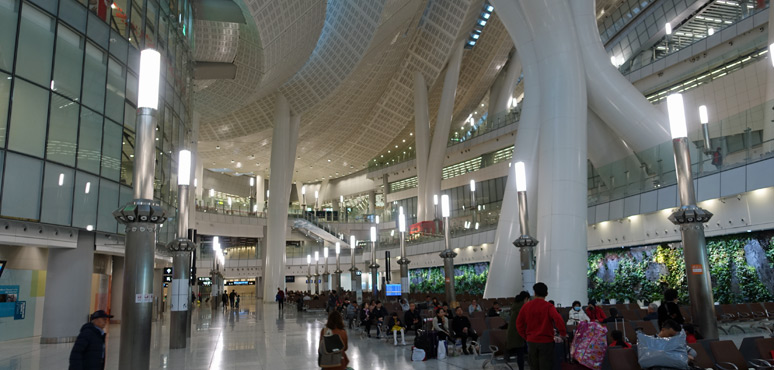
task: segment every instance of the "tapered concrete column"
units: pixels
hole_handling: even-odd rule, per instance
[[[284,276],[285,272],[286,257],[285,250],[289,192],[293,169],[295,148],[297,140],[300,117],[291,118],[289,105],[287,99],[281,94],[277,94],[275,106],[275,123],[272,141],[271,174],[269,189],[267,229],[263,271],[264,275],[264,292],[272,292],[279,288],[284,290],[285,284]],[[266,293],[263,298],[264,302],[274,302],[274,296]],[[293,153],[292,157],[288,156]]]
[[[425,204],[429,203],[426,207],[426,212],[432,205],[433,194],[440,194],[441,189],[442,169],[448,142],[452,118],[454,101],[456,96],[456,88],[457,88],[464,44],[465,40],[460,40],[455,46],[453,50],[445,73],[442,92],[435,126],[429,151],[427,169],[427,186],[425,189]]]
[[[370,190],[368,194],[368,213],[371,214],[375,214],[376,212],[376,193],[374,190]]]
[[[588,105],[605,122],[638,153],[670,140],[667,117],[652,105],[610,62],[609,57],[600,40],[595,14],[594,0],[574,0],[567,2],[571,7],[574,29],[567,30],[568,34],[577,35],[575,39],[580,50],[583,61],[583,72],[586,77],[588,93]],[[667,152],[664,159],[671,160]]]
[[[514,51],[504,70],[501,71],[498,77],[499,82],[496,87],[500,89],[495,92],[495,85],[493,85],[490,95],[489,118],[492,119],[497,118],[496,116],[504,113],[508,108],[508,104],[511,99],[519,77],[522,71],[522,64],[516,51]],[[495,93],[495,99],[491,100],[492,93]]]
[[[484,298],[492,298],[513,297],[525,288],[532,289],[523,285],[520,251],[511,243],[522,234],[519,225],[516,183],[513,164],[521,160],[526,164],[528,185],[528,189],[535,189],[528,201],[529,214],[536,215],[537,195],[539,191],[537,184],[538,156],[537,151],[540,132],[540,93],[542,88],[538,79],[538,64],[534,48],[534,39],[516,0],[492,0],[493,4],[496,8],[501,20],[511,36],[519,52],[518,56],[522,62],[524,72],[525,96],[532,96],[523,99],[518,133],[515,140],[512,164],[508,173],[504,197],[494,243],[495,250],[491,259],[489,277],[486,284]],[[532,222],[532,230],[525,234],[536,235],[536,222]]]
[[[763,141],[763,153],[769,153],[774,151],[774,69],[771,64],[771,60],[772,56],[770,55],[768,61],[763,61],[760,63],[767,63],[767,75],[765,99],[763,110],[764,114],[762,139]],[[768,13],[769,24],[768,29],[768,45],[774,43],[774,19],[774,6],[769,6]]]
[[[568,2],[539,2],[524,0],[521,4],[535,41],[534,48],[539,63],[538,78],[543,88],[539,97],[542,122],[539,143],[540,168],[538,176],[540,191],[538,195],[537,256],[536,280],[548,284],[551,299],[564,306],[569,306],[575,300],[586,301],[587,289],[586,275],[587,265],[586,207],[587,193],[587,103],[583,63],[575,33],[571,11]]]
[[[89,321],[91,289],[95,242],[95,233],[82,230],[78,232],[77,246],[75,249],[65,249],[53,248],[49,249],[46,277],[46,290],[45,303],[43,309],[43,324],[40,342],[44,344],[74,342],[80,331],[80,326]]]
[[[124,271],[124,258],[120,256],[113,256],[112,268],[111,291],[111,306],[109,314],[115,317],[109,321],[112,323],[120,323],[121,313],[121,301],[123,289]]]
[[[265,180],[264,176],[260,175],[256,175],[255,179],[255,187],[256,191],[255,200],[255,204],[257,207],[257,212],[262,212],[264,206],[266,191]]]
[[[588,158],[600,175],[609,190],[613,186],[623,186],[629,183],[635,183],[644,179],[638,159],[624,141],[617,136],[590,108],[588,112],[587,136]],[[613,167],[614,162],[619,162]]]
[[[415,124],[415,141],[418,185],[417,216],[418,221],[434,220],[434,216],[428,207],[432,206],[432,198],[428,199],[426,197],[427,180],[426,179],[429,149],[430,145],[429,110],[428,109],[427,88],[423,74],[417,70],[414,74],[414,102]]]

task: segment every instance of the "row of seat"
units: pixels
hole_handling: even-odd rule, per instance
[[[751,337],[744,338],[739,348],[731,340],[703,340],[688,345],[698,352],[694,364],[699,367],[723,370],[757,368],[774,368],[774,359],[772,359],[772,351],[774,351],[774,338]],[[603,370],[640,370],[636,346],[631,349],[617,348],[612,348],[607,351],[607,357],[603,366]]]

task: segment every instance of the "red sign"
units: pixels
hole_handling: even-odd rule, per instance
[[[700,264],[695,264],[691,265],[691,273],[694,275],[702,275],[704,271],[703,266]]]

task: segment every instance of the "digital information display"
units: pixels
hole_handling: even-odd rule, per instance
[[[401,296],[401,284],[386,284],[386,296]]]
[[[294,283],[295,281],[295,276],[286,276],[285,278],[285,282],[288,283]]]
[[[255,281],[228,281],[224,284],[227,286],[236,286],[251,285],[255,285]]]
[[[1,277],[5,269],[5,268],[7,261],[6,261],[2,260],[4,261],[0,261],[0,277]]]

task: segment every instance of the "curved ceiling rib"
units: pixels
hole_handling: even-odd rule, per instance
[[[290,101],[294,112],[303,112],[295,180],[311,181],[336,174],[344,175],[358,170],[392,142],[398,142],[413,131],[413,72],[422,70],[431,89],[431,110],[437,110],[436,91],[440,90],[440,83],[436,83],[444,68],[456,40],[468,34],[482,5],[478,0],[454,2],[431,0],[427,3],[410,0],[386,0],[382,7],[374,9],[374,2],[365,1],[358,3],[348,1],[332,2],[329,7],[325,26],[317,47],[306,65],[280,89]],[[202,137],[199,148],[206,167],[231,168],[234,172],[267,173],[269,161],[273,110],[273,99],[264,98],[220,119],[203,122],[202,131],[211,131]],[[485,30],[477,47],[465,53],[455,106],[455,117],[473,109],[483,97],[505,61],[512,44],[502,25],[494,19]],[[334,23],[328,17],[346,17],[348,22]],[[246,125],[245,130],[232,130],[233,125]],[[231,160],[245,162],[238,170]],[[366,19],[351,19],[370,16]]]
[[[264,0],[249,0],[244,3],[238,1],[244,13],[251,15],[247,19],[247,24],[238,24],[238,45],[234,51],[233,44],[228,44],[233,55],[232,61],[236,68],[236,75],[234,79],[197,81],[196,87],[195,104],[202,117],[202,138],[217,137],[218,131],[225,128],[207,129],[208,123],[213,122],[240,109],[273,92],[296,73],[306,62],[313,51],[321,34],[326,12],[326,2],[321,0],[284,0],[280,2]],[[200,61],[217,56],[220,51],[216,48],[206,48],[199,52],[199,40],[217,40],[222,35],[235,27],[235,23],[209,22],[200,35],[199,28],[194,34],[197,40],[196,60]],[[244,132],[248,127],[235,126],[225,127],[226,131]]]

